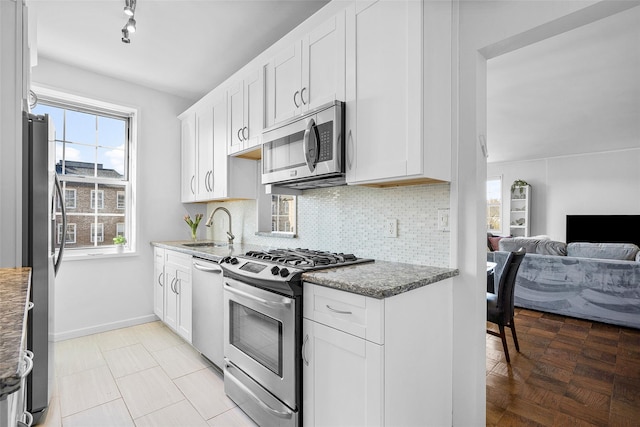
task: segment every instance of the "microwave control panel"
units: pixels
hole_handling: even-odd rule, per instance
[[[318,162],[320,162],[332,160],[333,156],[333,122],[326,122],[328,123],[323,123],[317,126],[318,135],[319,139],[318,143],[319,149],[318,158]]]

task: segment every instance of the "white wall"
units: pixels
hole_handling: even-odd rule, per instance
[[[458,426],[485,425],[486,401],[485,342],[486,299],[484,286],[486,247],[485,228],[486,202],[485,198],[486,162],[478,143],[480,135],[486,135],[486,59],[498,55],[506,48],[525,45],[567,30],[592,16],[606,16],[608,6],[616,7],[616,2],[604,1],[596,4],[598,10],[590,9],[591,14],[579,13],[597,2],[587,1],[463,1],[458,1],[459,13],[459,50],[458,85],[454,94],[455,140],[453,157],[454,177],[452,184],[452,207],[456,214],[453,219],[456,230],[452,251],[461,274],[454,279],[454,343],[453,422]],[[635,6],[629,2],[618,2],[617,6],[624,4]]]
[[[137,173],[137,255],[97,259],[63,260],[56,282],[55,297],[55,339],[62,339],[147,321],[153,319],[152,296],[153,252],[149,242],[153,240],[169,240],[182,238],[184,226],[182,217],[186,211],[180,201],[180,126],[177,116],[191,103],[185,99],[61,64],[41,57],[33,71],[33,84],[111,103],[138,108]]]
[[[511,183],[516,179],[523,179],[532,185],[531,235],[549,235],[553,240],[566,241],[566,215],[585,214],[640,214],[640,148],[636,149],[550,158],[528,161],[491,163],[487,165],[487,176],[503,176],[503,234],[508,235],[509,207],[509,191]]]

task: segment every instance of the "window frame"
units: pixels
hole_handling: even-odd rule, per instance
[[[97,190],[93,189],[95,190],[91,190],[90,203],[90,209],[94,209],[93,210],[97,209],[99,210],[104,209],[104,190]],[[101,196],[99,197],[94,197],[96,196]],[[98,205],[96,209],[96,204]],[[69,181],[71,180],[67,180],[67,182]],[[99,203],[95,203],[98,202],[99,200]]]
[[[295,236],[297,232],[297,196],[284,194],[271,194],[271,228],[270,232],[273,234],[277,234],[291,236]],[[290,197],[294,199],[292,204],[286,203],[287,208],[281,213],[279,209],[281,197]],[[287,223],[287,228],[292,228],[292,231],[286,231],[278,230],[278,226],[280,217],[288,217]],[[293,218],[293,227],[291,227],[291,218]]]
[[[96,99],[75,95],[36,85],[32,85],[32,89],[37,95],[42,104],[58,108],[77,110],[101,116],[124,119],[128,120],[128,142],[125,146],[125,167],[124,180],[120,181],[98,177],[94,177],[90,179],[69,175],[60,177],[64,188],[65,182],[89,182],[94,184],[96,189],[101,185],[123,185],[125,193],[125,210],[123,218],[128,235],[126,236],[128,244],[124,252],[117,252],[115,245],[103,245],[87,246],[79,248],[65,248],[65,260],[73,260],[94,259],[101,256],[124,256],[137,254],[137,205],[136,201],[137,193],[137,133],[139,112],[137,108],[107,102]],[[104,242],[104,227],[102,236]]]
[[[487,177],[486,184],[486,190],[485,194],[486,204],[486,231],[492,233],[498,234],[502,234],[504,228],[503,226],[504,222],[503,218],[504,210],[503,183],[503,179],[502,175],[497,176]],[[499,203],[490,203],[489,194],[489,186],[491,181],[499,181]],[[499,212],[498,218],[500,223],[500,229],[494,229],[490,228],[491,223],[489,215],[492,207],[498,206]]]
[[[76,209],[77,205],[77,190],[75,189],[65,189],[65,199],[64,201],[66,210],[67,209]],[[67,194],[73,194],[72,201],[73,199],[73,205],[69,205]]]
[[[69,232],[68,230],[71,226],[73,229],[73,241],[71,241],[67,239],[64,244],[75,244],[77,240],[76,236],[77,234],[77,228],[76,223],[67,223],[67,237],[69,236]],[[64,224],[59,223],[57,229],[57,243],[60,244],[62,239],[62,225]]]
[[[96,237],[98,243],[103,242],[104,242],[104,223],[100,222],[92,222],[90,226],[90,242],[95,243],[96,243]],[[97,229],[98,231],[95,230]]]

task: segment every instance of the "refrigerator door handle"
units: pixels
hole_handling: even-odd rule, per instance
[[[63,196],[62,190],[59,179],[57,174],[54,174],[54,179],[55,189],[60,201],[61,208],[62,212],[62,233],[59,251],[58,256],[55,261],[54,266],[54,273],[57,275],[62,259],[66,241],[67,227],[67,222],[65,204],[65,200]],[[55,194],[52,200],[52,217],[55,224]],[[54,246],[52,243],[52,249]]]

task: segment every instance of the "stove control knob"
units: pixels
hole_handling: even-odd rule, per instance
[[[225,257],[222,259],[222,263],[229,263],[230,261],[230,257]]]
[[[286,268],[282,268],[280,271],[280,276],[283,277],[287,277],[289,274],[289,270]]]
[[[270,270],[273,275],[278,275],[280,272],[280,268],[277,266],[275,266],[270,269],[272,270]]]
[[[235,265],[239,263],[238,259],[234,257],[230,259],[229,262],[230,263],[233,265]]]

